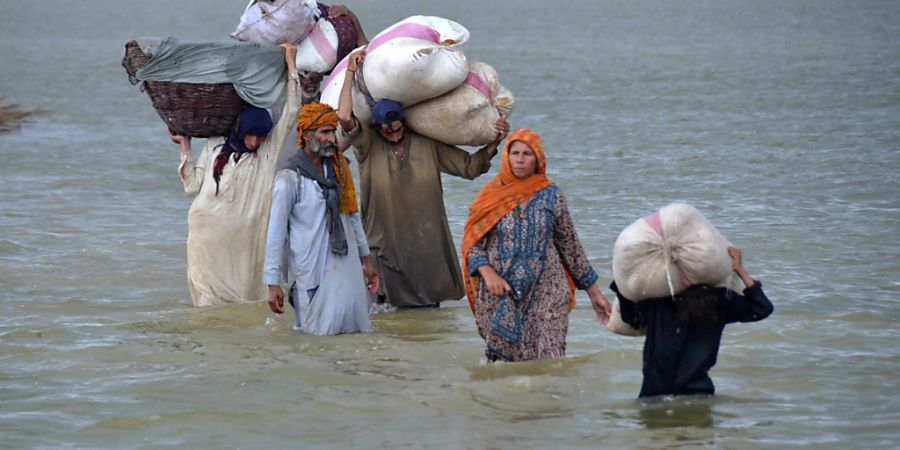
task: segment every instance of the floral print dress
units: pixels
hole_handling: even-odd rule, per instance
[[[556,185],[552,184],[533,195],[524,210],[517,208],[506,214],[495,227],[473,246],[468,255],[468,267],[473,275],[478,275],[477,268],[489,264],[512,288],[511,294],[500,297],[491,294],[479,276],[475,304],[476,325],[487,346],[486,353],[488,360],[519,361],[560,357],[565,355],[569,307],[569,288],[565,272],[567,268],[579,290],[589,289],[599,278],[591,266],[578,238],[564,197]]]

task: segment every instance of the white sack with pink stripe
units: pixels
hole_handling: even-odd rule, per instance
[[[480,146],[485,145],[495,140],[500,134],[492,127],[500,115],[509,116],[514,106],[514,98],[511,92],[501,85],[496,70],[488,64],[473,61],[469,66],[469,72],[465,81],[453,90],[439,97],[416,104],[405,111],[409,126],[418,133],[444,143],[454,145]]]
[[[297,47],[296,65],[298,72],[328,73],[336,65],[337,51],[339,44],[338,35],[332,23],[325,18],[320,18],[308,36]]]
[[[365,56],[362,66],[362,84],[357,73],[353,89],[354,114],[362,123],[367,124],[371,121],[370,103],[386,98],[398,101],[405,107],[439,96],[459,86],[468,76],[468,65],[463,50],[469,38],[468,30],[456,22],[438,17],[422,16],[412,16],[393,25],[375,36],[365,47]],[[323,85],[321,101],[337,109],[346,71],[348,54],[334,69]]]
[[[673,203],[631,224],[620,233],[614,245],[612,267],[613,275],[620,292],[627,298],[634,301],[656,298],[674,296],[693,284],[726,285],[741,292],[743,288],[732,269],[732,261],[726,249],[732,244],[695,208],[688,204]]]

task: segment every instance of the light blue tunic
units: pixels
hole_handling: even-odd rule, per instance
[[[369,254],[368,244],[358,214],[340,214],[348,243],[348,254],[344,256],[335,255],[329,248],[329,234],[326,224],[326,209],[323,191],[316,181],[301,176],[293,169],[282,169],[276,175],[273,187],[263,280],[269,285],[294,284],[295,317],[297,328],[312,334],[323,335],[370,331],[369,308],[370,298],[365,286],[360,258]],[[311,299],[306,292],[317,289]]]

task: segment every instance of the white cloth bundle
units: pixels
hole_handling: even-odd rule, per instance
[[[621,309],[620,300],[617,296],[613,304],[609,320],[607,324],[607,328],[614,333],[619,335],[636,337],[637,336],[646,336],[646,328],[636,329],[623,320],[621,316]]]
[[[248,4],[235,31],[230,36],[234,38],[243,41],[265,44],[279,45],[283,43],[289,43],[296,44],[306,38],[313,29],[319,16],[319,9],[315,0],[277,0],[271,1],[251,0]]]
[[[353,94],[354,114],[365,125],[371,121],[370,101],[376,101],[387,98],[399,102],[406,107],[446,93],[460,85],[468,76],[468,66],[463,50],[470,34],[462,25],[447,19],[425,16],[412,16],[393,25],[375,36],[366,47],[361,71],[366,90],[369,94],[369,99],[354,82]],[[338,64],[324,83],[321,101],[337,109],[349,55]]]
[[[733,271],[732,262],[727,250],[731,243],[695,208],[687,204],[673,203],[631,224],[620,233],[614,245],[612,266],[614,279],[622,295],[633,301],[655,298],[673,296],[694,284],[725,285],[743,288]]]
[[[408,108],[405,112],[410,128],[420,134],[450,145],[480,146],[490,143],[498,137],[498,132],[492,127],[501,114],[507,116],[513,111],[514,99],[512,93],[499,83],[498,75],[494,68],[484,63],[474,62],[469,64],[469,72],[465,81],[453,90],[439,97],[427,100]]]
[[[319,73],[327,73],[336,65],[337,52],[339,43],[338,36],[333,24],[324,17],[319,19],[309,34],[297,47],[296,68],[301,72],[305,71]]]

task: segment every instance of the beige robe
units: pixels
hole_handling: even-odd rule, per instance
[[[393,145],[384,140],[377,131],[367,126],[358,126],[348,135],[359,165],[361,194],[360,198],[362,218],[368,241],[382,279],[382,292],[391,305],[403,307],[434,305],[448,299],[459,300],[464,294],[460,265],[445,212],[441,179],[441,172],[468,179],[473,179],[488,171],[492,155],[485,147],[472,154],[459,148],[441,143],[416,134],[406,128],[402,155],[396,155]]]
[[[194,306],[205,306],[244,301],[262,301],[267,299],[267,287],[263,280],[263,267],[272,184],[276,170],[279,153],[296,122],[299,105],[296,82],[289,80],[287,102],[271,133],[262,143],[255,154],[245,154],[236,162],[230,157],[220,177],[218,196],[213,175],[213,165],[225,139],[221,137],[209,138],[196,164],[187,156],[182,156],[179,172],[186,194],[196,196],[188,213],[187,268],[188,284]]]

